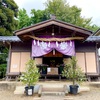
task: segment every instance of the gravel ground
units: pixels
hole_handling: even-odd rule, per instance
[[[83,92],[75,96],[71,96],[75,99],[72,100],[100,100],[100,88],[90,88],[92,89],[88,92]]]
[[[5,91],[0,91],[0,100],[68,100],[63,98],[68,98],[66,97],[70,98],[74,98],[71,100],[100,100],[100,88],[90,88],[92,89],[88,92],[83,92],[79,94],[75,95],[69,95],[65,97],[59,96],[43,96],[40,98],[36,95],[32,96],[18,95],[13,95],[15,94],[11,91],[7,91],[3,90]]]

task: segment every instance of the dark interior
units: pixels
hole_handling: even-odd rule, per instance
[[[57,67],[57,65],[63,64],[63,57],[43,57],[43,64],[46,64],[50,66],[48,67]]]

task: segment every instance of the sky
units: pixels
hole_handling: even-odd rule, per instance
[[[86,18],[91,18],[92,16],[92,20],[93,24],[95,24],[99,26],[100,26],[100,0],[66,0],[69,4],[71,6],[75,5],[80,8],[82,9],[81,15]],[[14,0],[19,7],[19,9],[25,8],[28,14],[30,13],[31,9],[36,9],[36,10],[40,9],[41,10],[45,9],[44,3],[48,0]]]

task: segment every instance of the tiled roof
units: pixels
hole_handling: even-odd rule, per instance
[[[16,36],[0,36],[0,42],[3,41],[16,42],[22,41]]]
[[[3,41],[16,42],[20,42],[21,40],[16,36],[0,36],[0,42]],[[100,42],[100,36],[89,36],[86,41],[89,42]]]
[[[91,42],[100,42],[100,36],[89,36],[86,41]]]

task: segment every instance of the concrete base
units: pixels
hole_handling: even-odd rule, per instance
[[[25,88],[25,86],[16,86],[16,88],[14,92],[14,94],[24,94]]]
[[[73,98],[69,96],[67,96],[63,99],[66,100],[73,100]]]
[[[78,91],[78,93],[88,91],[90,91],[90,88],[86,86],[79,86]],[[69,93],[70,92],[69,85],[67,85],[67,89]]]
[[[5,81],[1,81],[0,84],[0,90],[3,90],[14,91],[16,87],[16,82],[11,82]],[[17,85],[18,85],[18,84],[17,83]]]
[[[100,88],[100,82],[90,82],[89,85],[91,87]]]
[[[16,86],[16,90],[15,88],[14,94],[24,94],[25,88],[25,86]],[[38,93],[40,85],[35,85],[34,88],[34,93]]]
[[[48,92],[44,91],[46,92],[42,92],[42,95],[50,95],[55,96],[53,95],[61,96],[61,95],[65,96],[65,93],[63,92],[56,92],[58,91],[54,92],[50,92],[52,91]]]
[[[24,94],[25,88],[24,90],[25,86],[16,86],[16,88],[14,92],[14,94]],[[43,95],[44,95],[48,94],[46,95],[50,94],[48,95],[52,94],[59,95],[64,95],[64,92],[56,91],[52,92],[54,91],[43,91],[42,94]],[[82,87],[84,86],[80,86],[78,90],[78,93],[88,91],[90,91],[90,88],[88,87],[84,87],[86,86]],[[38,93],[39,85],[36,85],[34,88],[34,93]],[[67,86],[67,91],[70,92],[69,90],[69,86]],[[55,89],[51,87],[52,90]],[[49,88],[50,88],[50,87],[49,86]]]

